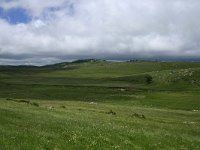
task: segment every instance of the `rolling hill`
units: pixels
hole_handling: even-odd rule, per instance
[[[140,61],[114,62],[110,61],[89,59],[90,60],[80,60],[73,62],[65,62],[57,64],[44,66],[0,66],[0,149],[87,149],[183,149],[200,149],[200,98],[200,62],[174,62]]]

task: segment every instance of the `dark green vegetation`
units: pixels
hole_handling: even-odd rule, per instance
[[[83,61],[82,60],[71,63],[63,63],[41,67],[28,67],[22,66],[18,67],[4,66],[0,67],[0,149],[154,149],[200,149],[200,63],[182,62],[147,62],[143,61],[135,62],[112,62],[92,60]]]

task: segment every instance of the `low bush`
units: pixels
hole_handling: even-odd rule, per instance
[[[105,113],[108,114],[117,115],[115,114],[117,113],[112,110],[109,111]]]
[[[130,116],[135,117],[143,119],[146,119],[146,117],[142,114],[135,113]]]

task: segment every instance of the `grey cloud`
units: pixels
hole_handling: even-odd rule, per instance
[[[200,58],[200,20],[198,19],[200,12],[200,1],[198,0],[147,0],[108,0],[64,0],[52,1],[50,0],[38,1],[17,0],[12,2],[0,1],[0,6],[5,9],[9,9],[17,7],[21,7],[27,9],[32,16],[32,21],[27,24],[23,24],[11,25],[3,20],[0,20],[0,45],[1,49],[0,54],[2,59],[6,56],[12,58],[19,56],[23,59],[32,58],[32,63],[36,62],[36,58],[40,59],[44,64],[44,58],[53,58],[57,60],[93,57],[94,58],[108,58],[112,59],[129,58],[163,58],[167,57],[180,58]],[[51,8],[58,8],[56,9],[49,9]],[[73,13],[68,12],[73,11]]]

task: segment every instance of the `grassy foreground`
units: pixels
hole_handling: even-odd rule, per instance
[[[196,150],[200,149],[200,89],[199,85],[200,81],[200,63],[186,63],[138,62],[125,62],[121,63],[98,61],[90,61],[86,62],[64,63],[56,65],[41,67],[0,67],[0,149],[96,149],[165,149],[187,149]]]
[[[179,110],[163,109],[122,105],[114,105],[99,103],[78,102],[46,101],[37,101],[39,107],[25,102],[1,100],[0,111],[1,114],[0,119],[0,144],[1,149],[200,149],[200,123],[200,112]]]

